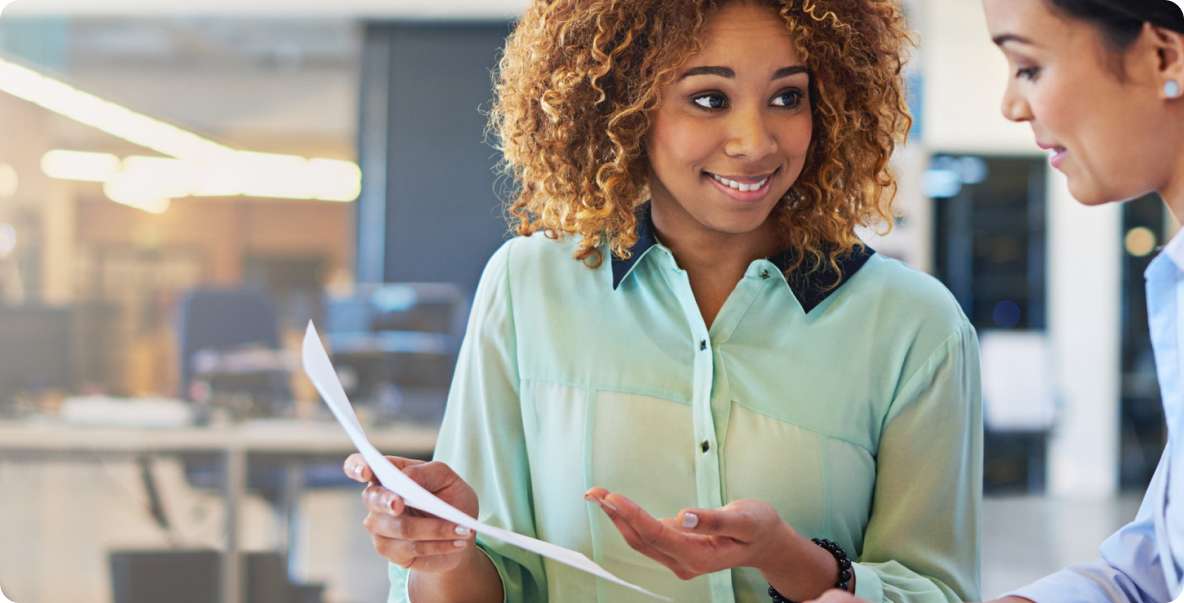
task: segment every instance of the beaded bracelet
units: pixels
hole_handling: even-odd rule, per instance
[[[814,538],[812,542],[824,548],[832,554],[838,563],[839,569],[839,573],[838,580],[834,588],[840,589],[845,591],[848,590],[849,582],[852,577],[851,563],[848,558],[846,552],[838,544],[826,539],[820,539]],[[772,603],[795,603],[783,597],[770,583],[768,591],[769,596],[772,598]]]

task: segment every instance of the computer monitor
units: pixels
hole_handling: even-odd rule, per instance
[[[35,399],[51,389],[71,393],[74,388],[73,312],[71,308],[40,305],[0,306],[0,411],[13,412],[15,400],[23,393]]]
[[[347,295],[328,295],[326,302],[326,332],[334,364],[352,401],[368,404],[377,419],[402,417],[428,420],[442,413],[467,317],[468,301],[455,285],[443,283],[400,283],[377,285],[362,285]]]

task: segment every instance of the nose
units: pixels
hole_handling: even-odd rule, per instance
[[[1033,117],[1030,106],[1024,96],[1016,88],[1017,82],[1014,78],[1009,81],[1002,100],[1001,111],[1004,117],[1009,120],[1015,122],[1022,122],[1031,121]]]
[[[733,111],[729,120],[729,136],[724,150],[729,156],[746,158],[750,160],[760,159],[772,154],[777,150],[777,142],[767,122],[767,118],[759,107],[750,109]]]

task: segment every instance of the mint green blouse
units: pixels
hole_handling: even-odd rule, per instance
[[[508,241],[490,260],[476,294],[435,455],[458,472],[479,493],[481,521],[580,551],[615,575],[679,602],[765,603],[768,584],[754,568],[737,568],[683,582],[666,568],[631,549],[599,508],[584,501],[585,490],[595,485],[628,496],[656,517],[671,517],[686,507],[715,508],[737,499],[767,500],[803,536],[835,540],[856,560],[857,596],[871,601],[922,602],[978,600],[982,438],[978,350],[975,332],[948,291],[931,277],[869,251],[846,261],[839,288],[832,273],[787,281],[782,274],[787,256],[753,261],[709,329],[705,327],[686,276],[646,222],[631,260],[608,260],[594,270],[573,259],[574,241],[557,242],[538,235]],[[477,542],[501,574],[506,602],[644,602],[648,597],[480,535]],[[406,601],[406,571],[391,565],[392,601]]]

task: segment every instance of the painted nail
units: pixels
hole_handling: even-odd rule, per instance
[[[467,536],[471,535],[472,531],[468,528],[463,526],[456,526],[455,531],[456,534],[462,536]]]
[[[699,518],[695,514],[689,513],[685,513],[682,522],[682,527],[687,529],[691,529],[696,527],[699,522]]]
[[[462,548],[466,546],[467,542],[464,540],[454,540],[453,542],[454,546],[458,548]]]

